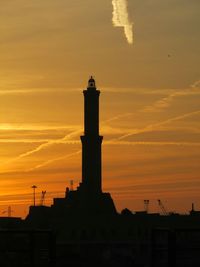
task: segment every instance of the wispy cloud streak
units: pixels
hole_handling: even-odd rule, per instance
[[[45,161],[42,163],[35,166],[34,167],[27,170],[29,173],[29,171],[33,171],[35,170],[46,166],[57,161],[63,160],[67,158],[70,158],[76,155],[81,153],[81,150],[77,150],[79,151],[76,151],[70,154],[63,156],[51,159],[52,160]]]
[[[160,127],[175,121],[190,117],[191,116],[195,115],[200,114],[200,110],[174,117],[156,124],[149,125],[141,129],[135,129],[128,133],[117,138],[104,142],[105,145],[151,145],[164,146],[168,145],[177,146],[200,146],[200,143],[196,142],[169,142],[171,141],[166,142],[162,142],[156,141],[158,142],[140,141],[142,142],[138,141],[137,142],[133,141],[120,141],[126,138],[135,134],[137,134],[145,132],[150,132],[155,130]],[[29,170],[30,171],[37,169],[50,164],[56,161],[71,157],[82,152],[79,150],[71,154],[49,160],[36,166]],[[127,113],[112,118],[104,122],[109,122],[116,119],[120,118],[124,116],[128,116],[132,113]],[[76,134],[81,132],[76,131],[71,134],[71,136],[67,134],[66,138],[68,139],[74,135],[78,135]],[[60,140],[57,141],[60,142]]]
[[[131,112],[128,113],[120,114],[113,117],[102,122],[102,125],[106,124],[113,121],[118,120],[123,118],[128,117],[133,115],[133,113],[129,113]]]
[[[7,130],[14,131],[39,131],[62,130],[69,130],[76,129],[74,128],[80,129],[80,126],[78,125],[57,125],[39,124],[35,124],[17,123],[1,123],[0,126],[0,131],[9,131]]]
[[[131,44],[133,43],[133,25],[130,20],[129,17],[128,11],[127,0],[114,0],[112,1],[113,9],[113,19],[112,17],[113,25],[116,27],[122,27],[124,28],[124,32],[128,43]]]
[[[109,141],[108,141],[103,142],[107,145],[118,145],[135,146],[139,145],[152,146],[170,146],[168,145],[175,146],[192,146],[197,147],[195,146],[200,146],[200,142],[177,142],[165,141],[167,142],[159,141],[117,141],[111,140]]]
[[[194,115],[200,114],[200,110],[188,113],[178,116],[167,119],[167,120],[152,124],[140,129],[133,129],[129,131],[129,132],[111,140],[105,142],[105,144],[120,145],[180,145],[184,146],[199,145],[198,143],[182,142],[140,142],[120,141],[130,136],[135,135],[146,132],[151,132],[157,130],[161,127],[171,123],[175,121],[187,118]],[[81,142],[73,139],[82,133],[82,129],[77,129],[61,138],[54,140],[50,140],[38,146],[34,149],[28,151],[19,155],[13,159],[9,160],[3,164],[8,163],[22,159],[49,147],[56,144],[78,144]],[[54,161],[58,161],[75,155],[80,153],[82,151],[78,150],[76,152],[45,161],[41,163],[26,171],[31,171],[53,163]],[[120,119],[124,117],[131,116],[133,113],[126,113],[124,114],[120,114],[116,116],[104,121],[103,124],[109,123],[109,122]]]
[[[10,160],[4,163],[5,164],[16,161],[31,155],[42,150],[47,148],[55,144],[68,143],[68,141],[75,136],[76,136],[82,132],[82,130],[76,130],[66,135],[62,138],[54,140],[51,140],[38,146],[34,149],[28,151],[19,155],[13,159]],[[74,143],[76,142],[75,140]]]
[[[43,93],[50,94],[48,93],[57,94],[59,92],[64,93],[79,92],[83,89],[79,88],[60,88],[38,88],[20,89],[12,89],[4,90],[6,89],[1,89],[1,86],[0,88],[0,95],[18,95],[23,94],[21,95],[28,94],[45,94]]]
[[[198,80],[194,82],[191,86],[191,88],[198,89],[200,89],[200,80]]]
[[[82,131],[81,127],[77,129],[68,134],[61,138],[57,139],[48,140],[35,148],[19,155],[13,159],[10,160],[4,163],[5,164],[13,162],[29,156],[33,154],[49,147],[56,144],[75,144],[80,143],[80,141],[72,139],[73,138],[80,135],[82,132]],[[126,114],[121,114],[111,118],[110,119],[103,122],[103,124],[105,124],[112,121],[117,120],[120,118],[127,117],[125,116],[129,116],[133,113],[124,113]],[[43,166],[46,165],[54,161],[55,160],[51,160],[46,162],[48,163],[46,164],[45,162]],[[68,157],[68,155],[63,157],[62,158]],[[27,140],[30,141],[35,141],[33,140]],[[5,142],[9,140],[4,140]],[[55,159],[57,161],[58,160],[57,158]],[[79,153],[78,150],[77,152]],[[62,127],[61,129],[63,129]],[[24,141],[26,141],[25,139]],[[41,139],[40,141],[42,141]]]
[[[199,110],[192,112],[188,113],[178,116],[170,118],[166,120],[162,121],[161,122],[149,125],[141,129],[135,129],[128,133],[117,138],[116,140],[121,140],[133,135],[135,135],[141,133],[147,132],[151,132],[157,129],[159,129],[159,127],[172,123],[172,122],[187,118],[192,116],[200,114],[200,110]]]
[[[168,95],[157,101],[152,105],[146,107],[141,111],[144,112],[159,112],[168,108],[174,100],[175,98],[179,97],[196,96],[200,95],[200,92],[198,87],[200,83],[200,81],[198,81],[191,85],[191,88],[189,88],[182,90],[175,90],[168,94]]]

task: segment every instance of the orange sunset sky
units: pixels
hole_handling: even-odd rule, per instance
[[[161,199],[168,210],[186,213],[191,209],[191,203],[194,202],[196,209],[200,209],[200,30],[200,0],[103,0],[99,1],[85,0],[0,0],[0,14],[1,19],[0,36],[0,216],[5,216],[8,205],[12,208],[12,215],[25,217],[29,206],[33,203],[31,185],[37,185],[37,204],[39,204],[41,191],[47,190],[45,203],[51,205],[53,197],[64,197],[65,188],[73,180],[75,189],[81,179],[81,144],[79,136],[83,133],[83,90],[87,85],[87,81],[90,75],[94,75],[100,94],[100,132],[104,136],[103,147],[103,190],[111,193],[118,211],[126,207],[134,211],[144,209],[143,200],[150,199],[150,212],[159,212],[156,199]]]

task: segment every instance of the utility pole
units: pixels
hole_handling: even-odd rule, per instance
[[[8,206],[8,217],[11,217],[12,209],[11,211],[11,206]]]
[[[34,207],[36,203],[35,202],[35,190],[37,187],[38,186],[34,185],[31,187],[33,190],[33,205]]]
[[[3,211],[2,214],[3,214],[7,213],[9,218],[10,217],[12,216],[13,209],[12,211],[11,206],[8,206],[8,209]]]
[[[144,200],[144,208],[147,213],[148,213],[149,209],[149,200]]]

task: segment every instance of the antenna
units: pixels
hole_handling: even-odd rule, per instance
[[[192,203],[192,211],[193,213],[195,209],[194,208],[194,203]]]
[[[8,206],[8,217],[11,217],[12,209],[11,211],[11,206]]]
[[[72,180],[70,180],[70,191],[74,191],[73,190],[74,181]]]
[[[42,191],[41,194],[40,206],[44,206],[45,200],[46,191]]]
[[[144,200],[144,209],[148,214],[149,208],[149,200]]]
[[[31,187],[33,190],[33,205],[34,207],[36,203],[35,202],[35,190],[37,187],[38,186],[34,185]]]

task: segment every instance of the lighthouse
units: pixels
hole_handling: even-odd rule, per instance
[[[99,136],[99,99],[100,91],[96,89],[95,81],[92,76],[89,80],[87,89],[83,91],[84,97],[84,134],[81,138],[82,146],[82,187],[85,192],[90,195],[99,195],[102,191],[102,177],[101,171],[102,167],[101,160],[101,147],[103,136]]]
[[[90,216],[99,215],[111,215],[116,214],[115,206],[110,194],[102,191],[102,158],[101,160],[102,153],[101,148],[103,136],[99,135],[99,101],[100,91],[96,87],[95,79],[91,76],[88,82],[87,88],[83,90],[84,100],[84,134],[80,137],[82,145],[82,179],[76,191],[75,190],[67,188],[65,198],[54,198],[52,208],[54,216],[59,216],[59,214],[72,215],[86,215]]]

